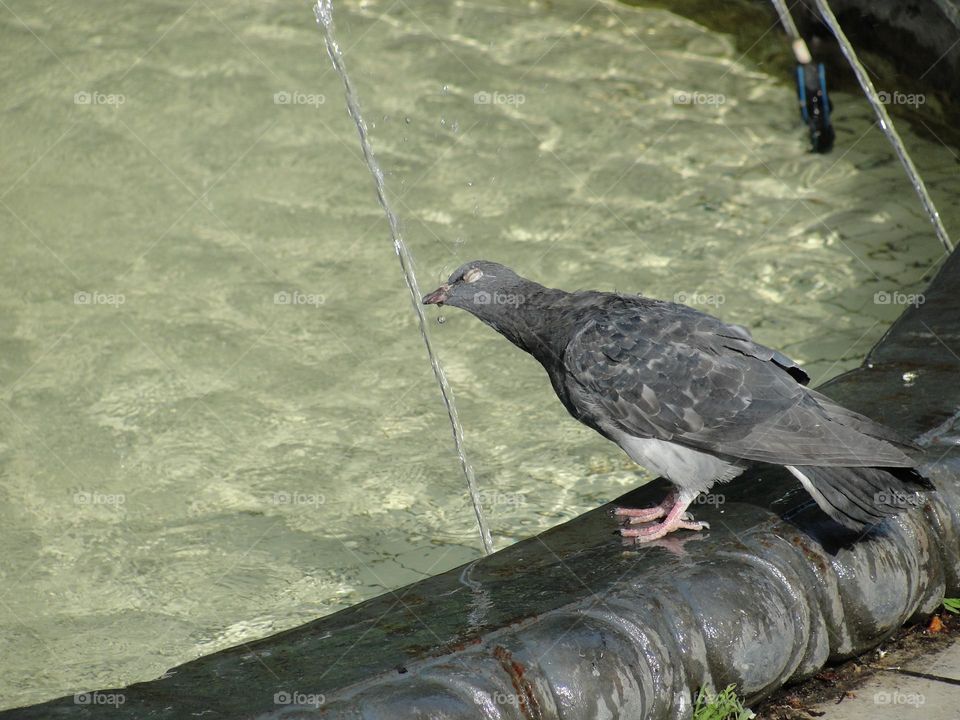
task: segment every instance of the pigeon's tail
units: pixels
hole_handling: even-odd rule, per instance
[[[829,419],[842,425],[853,429],[870,437],[888,442],[903,451],[908,453],[922,450],[917,445],[902,437],[895,431],[861,414],[855,412],[836,403],[829,398],[814,390],[808,389],[807,391],[825,411]]]
[[[877,524],[885,518],[910,508],[923,505],[923,498],[917,492],[933,487],[930,481],[913,468],[787,466],[788,470],[797,477],[822,510],[834,520],[851,529],[858,530]]]

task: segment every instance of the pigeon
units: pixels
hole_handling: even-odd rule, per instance
[[[448,305],[468,311],[539,361],[564,407],[576,419],[618,445],[634,462],[667,478],[674,487],[661,504],[651,508],[616,508],[615,513],[623,519],[622,535],[647,543],[679,529],[698,531],[709,527],[687,512],[692,502],[715,484],[728,482],[756,462],[785,466],[830,518],[851,530],[862,531],[919,502],[918,490],[933,488],[907,453],[920,450],[893,430],[840,405],[807,386],[810,377],[787,355],[755,342],[748,330],[686,306],[629,293],[556,290],[522,277],[501,264],[480,260],[463,264],[443,285],[423,298],[423,304]]]

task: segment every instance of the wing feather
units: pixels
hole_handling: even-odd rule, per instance
[[[606,307],[570,341],[563,358],[567,393],[580,419],[604,431],[623,431],[637,437],[658,438],[729,457],[791,465],[911,467],[915,463],[893,444],[894,432],[830,402],[818,393],[804,388],[807,376],[789,357],[753,342],[746,331],[685,307],[668,303],[655,303],[654,312],[622,303]],[[865,434],[876,426],[878,438]]]

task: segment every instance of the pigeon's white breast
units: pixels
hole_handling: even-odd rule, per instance
[[[727,481],[740,474],[744,468],[714,455],[666,441],[657,439],[635,437],[621,431],[611,432],[615,440],[633,461],[663,476],[685,491],[692,493],[691,498],[710,488],[714,483]]]

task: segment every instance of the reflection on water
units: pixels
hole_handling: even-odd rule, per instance
[[[3,703],[16,705],[74,691],[150,679],[177,662],[299,623],[479,556],[475,528],[441,403],[349,118],[309,10],[296,4],[171,3],[146,7],[113,2],[87,8],[12,3],[0,29],[3,47],[22,61],[4,67],[0,222],[5,254],[0,285],[2,602]],[[737,54],[727,38],[665,11],[574,1],[518,4],[343,2],[338,9],[338,34],[422,282],[434,282],[469,258],[497,259],[551,286],[630,290],[688,302],[754,329],[757,338],[802,360],[818,382],[856,364],[941,257],[937,241],[863,100],[835,93],[837,150],[827,157],[809,155],[787,78],[768,76]],[[630,489],[646,477],[610,445],[565,415],[540,367],[476,320],[452,311],[433,334],[455,390],[470,452],[498,547],[541,530]],[[957,217],[958,181],[950,152],[903,132],[949,227]]]

